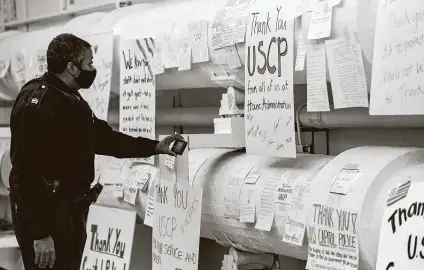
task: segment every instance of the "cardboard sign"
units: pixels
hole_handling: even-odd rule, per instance
[[[87,222],[87,238],[80,269],[83,270],[103,269],[120,270],[126,270],[130,269],[130,265],[136,216],[135,212],[93,205],[90,209]]]

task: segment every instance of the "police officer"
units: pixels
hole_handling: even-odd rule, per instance
[[[12,216],[15,232],[21,251],[26,270],[49,268],[61,270],[75,270],[79,269],[86,238],[85,221],[87,209],[100,191],[89,189],[94,178],[94,160],[95,154],[124,158],[147,157],[157,154],[175,155],[169,149],[170,144],[177,138],[182,139],[180,135],[169,136],[160,142],[141,137],[135,138],[113,130],[106,122],[99,119],[94,115],[89,106],[79,93],[79,89],[88,89],[96,78],[96,71],[93,66],[93,57],[90,44],[71,34],[61,34],[54,38],[48,46],[47,55],[48,72],[40,78],[30,81],[24,85],[13,106],[10,123],[11,131],[11,158],[13,167],[10,176],[10,194],[12,209]]]

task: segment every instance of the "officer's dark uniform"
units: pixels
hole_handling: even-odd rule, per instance
[[[56,254],[56,261],[54,269],[63,270],[70,269],[75,270],[79,268],[86,237],[85,224],[85,210],[74,202],[88,191],[94,178],[94,154],[113,156],[118,158],[147,157],[154,154],[158,141],[139,137],[135,138],[112,130],[106,122],[98,119],[92,112],[89,106],[78,92],[67,87],[65,83],[53,74],[46,73],[42,78],[30,81],[23,87],[16,100],[12,112],[10,124],[11,128],[11,158],[13,167],[10,176],[10,183],[12,207],[12,216],[16,235],[22,254],[26,270],[39,269],[34,263],[33,241],[51,235],[54,241]],[[54,193],[52,183],[57,179],[60,183]]]

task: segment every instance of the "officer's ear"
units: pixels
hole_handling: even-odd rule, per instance
[[[67,63],[66,68],[67,72],[74,76],[77,76],[77,74],[79,70],[77,66],[72,62],[68,62],[68,65]]]

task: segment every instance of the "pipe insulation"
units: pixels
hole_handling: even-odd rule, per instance
[[[424,149],[381,147],[362,147],[349,150],[335,157],[330,156],[301,154],[295,159],[261,157],[247,154],[240,151],[232,151],[221,149],[190,149],[189,154],[189,163],[198,167],[190,169],[190,179],[193,186],[203,187],[203,195],[201,236],[215,241],[223,246],[232,246],[245,251],[273,253],[303,260],[307,259],[308,237],[304,236],[302,246],[289,245],[282,240],[289,216],[300,219],[305,218],[306,224],[310,225],[314,210],[312,206],[315,203],[325,204],[333,207],[354,210],[359,213],[359,221],[357,225],[359,238],[360,270],[375,269],[379,232],[388,191],[397,184],[408,179],[421,182],[424,177]],[[289,206],[275,206],[275,216],[271,231],[256,230],[252,224],[242,223],[234,215],[228,215],[228,209],[238,209],[241,194],[246,191],[249,185],[239,178],[240,172],[254,167],[261,173],[254,187],[254,196],[256,204],[256,218],[259,214],[262,193],[271,177],[279,179],[278,184],[286,183],[288,178],[295,187],[292,200],[297,202]],[[143,219],[147,204],[147,194],[139,191],[135,207],[112,197],[113,186],[106,186],[98,201],[99,204],[128,209],[135,209]],[[355,166],[358,171],[346,196],[329,192],[333,179],[347,166]],[[292,215],[292,211],[296,211],[296,215]]]

